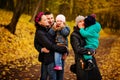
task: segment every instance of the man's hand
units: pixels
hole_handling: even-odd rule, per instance
[[[41,52],[47,53],[51,52],[49,50],[44,47],[44,48],[41,49]]]

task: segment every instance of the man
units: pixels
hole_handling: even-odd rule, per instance
[[[49,25],[50,29],[53,25],[54,23],[54,17],[52,13],[50,12],[45,12],[45,14],[47,18],[48,22],[50,26]]]
[[[53,56],[54,52],[55,51],[57,50],[58,52],[65,51],[65,48],[61,48],[61,46],[56,46],[56,45],[52,43],[52,39],[54,41],[52,37],[48,34],[47,35],[47,31],[46,31],[44,36],[40,34],[39,35],[35,35],[34,45],[36,49],[39,53],[39,58],[38,58],[41,63],[42,61],[41,68],[41,76],[40,80],[47,80],[49,77],[49,80],[63,80],[63,74],[64,70],[60,71],[55,71],[54,68],[54,54]],[[49,28],[51,28],[51,26],[52,26],[54,22],[54,18],[52,13],[48,12],[47,12],[43,15],[46,15],[49,25]],[[55,46],[57,47],[51,47],[53,48],[49,47],[54,45]],[[50,57],[45,57],[45,56],[49,56]],[[47,46],[43,46],[43,45],[47,45]],[[41,31],[37,32],[40,33],[40,32]],[[52,54],[51,55],[51,56],[48,55]],[[43,37],[42,39],[40,38]],[[44,42],[41,42],[42,41]],[[47,41],[47,44],[46,43]]]

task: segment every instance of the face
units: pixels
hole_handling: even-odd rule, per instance
[[[49,25],[52,25],[54,22],[54,18],[53,14],[48,14],[50,15],[46,15]]]
[[[60,27],[61,26],[65,23],[64,22],[60,20],[56,20],[56,26]]]
[[[42,14],[41,21],[38,22],[38,24],[43,26],[46,27],[49,25],[48,20],[47,22],[47,18],[44,14],[43,16]]]
[[[78,22],[78,26],[84,26],[84,20],[82,20]]]

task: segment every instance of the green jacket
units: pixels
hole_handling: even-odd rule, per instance
[[[85,48],[90,48],[94,49],[98,48],[99,44],[99,33],[101,29],[101,27],[100,23],[96,22],[95,24],[90,26],[86,28],[81,28],[79,31],[81,35],[85,38],[86,42],[86,44]]]

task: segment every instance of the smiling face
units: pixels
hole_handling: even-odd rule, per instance
[[[59,27],[63,25],[65,23],[61,20],[56,20],[56,26]]]
[[[51,26],[54,22],[54,18],[53,14],[48,14],[46,15],[49,25]]]
[[[41,19],[38,23],[38,24],[43,26],[46,27],[49,25],[47,18],[44,14],[43,16],[42,14]]]
[[[84,26],[84,20],[80,20],[78,23],[78,26]]]

